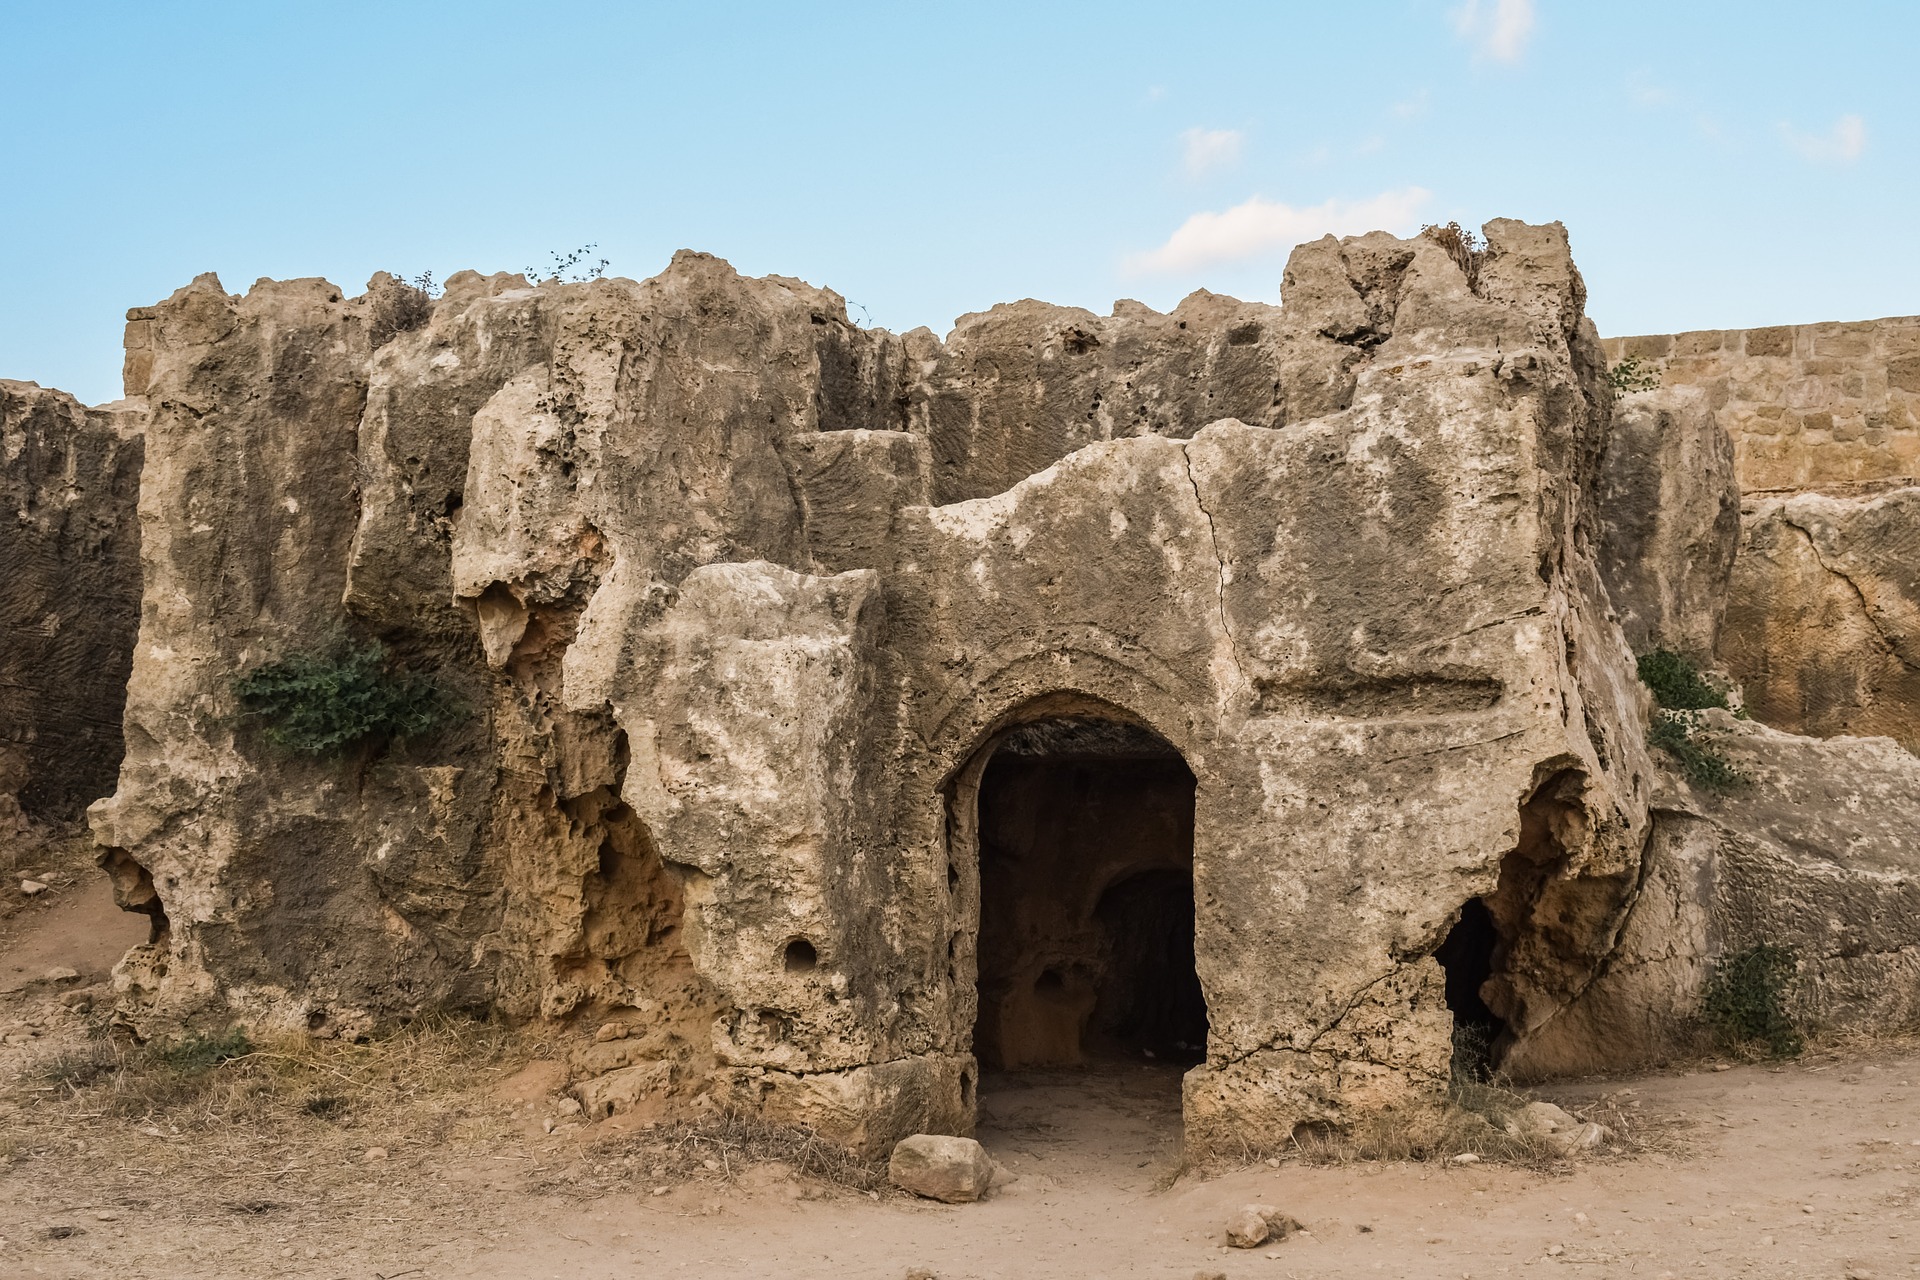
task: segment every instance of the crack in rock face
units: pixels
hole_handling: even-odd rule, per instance
[[[94,754],[92,828],[123,905],[153,919],[151,938],[120,965],[116,1018],[146,1035],[199,1016],[315,1036],[371,1034],[433,1010],[489,1011],[549,1028],[584,1115],[648,1120],[734,1109],[880,1153],[907,1135],[969,1132],[980,1071],[1151,1061],[1179,1080],[1190,1142],[1227,1145],[1439,1099],[1457,1073],[1587,1070],[1666,1041],[1622,1012],[1688,998],[1671,970],[1708,954],[1704,911],[1739,825],[1683,804],[1647,744],[1635,649],[1670,631],[1711,652],[1732,560],[1729,446],[1698,399],[1620,418],[1563,228],[1495,220],[1480,244],[1374,234],[1298,247],[1278,307],[1197,292],[1169,314],[1122,302],[1109,317],[1027,301],[962,318],[946,338],[856,327],[834,292],[683,252],[656,278],[569,283],[458,273],[438,300],[296,279],[231,295],[210,275],[129,317],[128,399],[109,416],[0,385],[11,497],[48,537],[49,579],[92,537],[122,621],[74,650],[125,653],[123,736]],[[234,690],[249,672],[323,671],[344,652],[432,707],[302,755]],[[60,438],[100,515],[48,522]],[[139,476],[139,537],[119,489],[126,465]],[[120,569],[139,556],[138,637]],[[311,715],[343,720],[321,679]],[[9,628],[37,614],[5,596]]]

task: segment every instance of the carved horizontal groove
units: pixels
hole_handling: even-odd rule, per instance
[[[1498,703],[1504,690],[1499,681],[1483,676],[1412,675],[1397,677],[1359,677],[1310,685],[1256,682],[1259,715],[1310,718],[1389,719],[1467,714],[1487,711]]]

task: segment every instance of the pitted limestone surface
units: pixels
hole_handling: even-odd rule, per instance
[[[907,1133],[968,1131],[981,1063],[1060,1062],[1111,1051],[1190,1054],[1183,1101],[1190,1139],[1227,1142],[1434,1097],[1449,1077],[1462,1001],[1435,953],[1471,914],[1490,1053],[1518,1072],[1604,1062],[1613,1038],[1593,988],[1644,896],[1657,776],[1624,620],[1650,634],[1672,623],[1709,645],[1724,568],[1677,561],[1732,538],[1722,490],[1671,473],[1728,452],[1709,419],[1676,409],[1693,434],[1651,468],[1609,449],[1614,401],[1562,228],[1495,221],[1471,275],[1434,239],[1330,238],[1295,250],[1278,308],[1198,294],[1166,316],[1128,302],[1108,317],[1026,302],[963,318],[948,339],[855,328],[834,293],[684,252],[657,278],[566,284],[460,273],[417,328],[375,336],[371,304],[320,281],[263,282],[235,297],[208,276],[130,318],[128,384],[144,405],[143,613],[126,703],[127,759],[92,824],[125,901],[156,927],[119,968],[120,1018],[149,1030],[195,1015],[340,1035],[451,1007],[553,1021],[592,1112],[741,1107],[877,1152]],[[465,712],[444,730],[316,761],[279,752],[233,704],[234,676],[334,637],[378,639],[394,660],[433,676]]]

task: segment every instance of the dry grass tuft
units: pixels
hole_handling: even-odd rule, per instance
[[[1443,1102],[1361,1116],[1351,1126],[1300,1125],[1277,1147],[1262,1149],[1247,1143],[1237,1152],[1215,1152],[1202,1159],[1183,1163],[1169,1179],[1196,1172],[1207,1176],[1267,1159],[1318,1165],[1345,1165],[1364,1162],[1445,1162],[1464,1154],[1484,1161],[1549,1173],[1570,1173],[1578,1161],[1655,1154],[1676,1154],[1682,1149],[1677,1134],[1684,1122],[1641,1114],[1630,1090],[1606,1096],[1591,1106],[1566,1108],[1578,1121],[1602,1124],[1612,1135],[1598,1148],[1571,1154],[1555,1137],[1519,1122],[1522,1109],[1536,1099],[1501,1085],[1455,1082]]]
[[[602,1137],[589,1147],[586,1169],[555,1170],[529,1187],[537,1193],[595,1195],[630,1185],[697,1181],[732,1182],[757,1165],[778,1164],[803,1178],[866,1194],[890,1194],[885,1160],[864,1158],[804,1127],[773,1124],[753,1116],[730,1112],[712,1118],[659,1124],[648,1129]]]
[[[33,1105],[32,1114],[50,1122],[112,1118],[132,1122],[159,1121],[182,1133],[239,1127],[252,1132],[351,1122],[352,1128],[409,1131],[442,1112],[463,1110],[458,1095],[506,1065],[515,1036],[498,1024],[448,1018],[419,1021],[398,1033],[362,1044],[289,1035],[258,1046],[235,1031],[136,1045],[117,1038],[99,1038],[57,1049],[25,1071],[12,1093]]]

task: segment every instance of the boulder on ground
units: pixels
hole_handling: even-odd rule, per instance
[[[916,1195],[949,1203],[967,1203],[979,1200],[990,1185],[994,1174],[993,1162],[979,1143],[973,1139],[941,1135],[915,1134],[902,1140],[894,1147],[889,1163],[889,1179],[895,1185]]]
[[[1243,1205],[1229,1220],[1226,1235],[1227,1243],[1234,1248],[1251,1249],[1265,1243],[1284,1239],[1288,1234],[1303,1229],[1301,1224],[1274,1206],[1263,1204]]]

